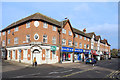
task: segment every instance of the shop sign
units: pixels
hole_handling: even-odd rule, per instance
[[[83,51],[83,49],[75,49],[75,52],[78,52],[82,53]]]
[[[73,52],[73,48],[67,47],[62,47],[62,50],[60,51],[65,52]]]
[[[56,51],[56,46],[51,46],[51,50],[53,51]]]
[[[86,54],[89,54],[89,50],[84,50],[82,51]]]

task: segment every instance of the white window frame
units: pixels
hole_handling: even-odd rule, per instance
[[[46,58],[50,58],[50,50],[48,49],[45,50],[46,54]],[[47,51],[48,51],[48,52],[47,53]]]
[[[66,39],[62,39],[62,45],[66,45]]]
[[[1,37],[1,33],[0,31],[0,35]]]
[[[78,36],[78,34],[75,34],[76,39]]]
[[[72,32],[70,31],[69,30],[69,35],[72,36]]]
[[[56,31],[56,26],[53,26],[53,31]]]
[[[86,37],[84,37],[84,40],[86,40]]]
[[[84,44],[84,49],[86,49],[86,44]]]
[[[89,44],[87,44],[87,49],[89,49]]]
[[[75,47],[78,47],[78,43],[76,41],[75,43]]]
[[[30,22],[27,22],[26,24],[26,28],[30,28]]]
[[[36,33],[34,36],[34,40],[38,40],[39,39],[39,35]],[[35,38],[37,35],[38,38],[37,39]]]
[[[53,37],[52,39],[52,43],[55,44],[56,44],[56,37]]]
[[[66,34],[66,30],[64,29],[62,29],[62,33]]]
[[[48,36],[47,35],[43,35],[43,43],[48,43],[47,42],[47,38]],[[44,37],[45,36],[47,37]],[[45,39],[45,42],[44,41]]]
[[[26,41],[27,43],[30,42],[30,34],[26,35]]]
[[[44,21],[43,28],[48,28],[48,24],[45,22]]]
[[[4,30],[3,35],[5,35],[5,31]]]
[[[82,43],[79,43],[79,47],[82,48]]]
[[[18,44],[18,37],[15,37],[14,40],[14,44]]]
[[[70,40],[68,40],[68,46],[72,46],[72,41]]]
[[[82,39],[82,37],[83,36],[79,35],[79,38]]]
[[[10,39],[8,39],[8,44],[10,44]]]
[[[20,27],[15,27],[14,30],[14,32],[17,32],[19,28]]]
[[[5,40],[2,41],[2,46],[5,46]]]
[[[8,34],[10,34],[10,30],[8,30]]]

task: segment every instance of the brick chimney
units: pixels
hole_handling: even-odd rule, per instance
[[[84,27],[83,32],[86,33],[86,28],[85,29]]]

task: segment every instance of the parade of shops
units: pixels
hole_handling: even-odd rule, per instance
[[[83,62],[87,59],[85,58],[94,58],[98,60],[100,60],[107,59],[111,57],[110,50],[110,45],[106,39],[102,40],[100,36],[98,37],[94,34],[96,33],[86,33],[86,29],[85,29],[82,31],[79,30],[72,27],[70,22],[69,19],[59,22],[59,21],[52,19],[44,15],[39,13],[34,13],[36,14],[31,15],[10,25],[2,30],[1,31],[0,38],[1,50],[1,54],[3,58],[4,59],[25,63],[33,64],[33,59],[36,57],[37,64],[50,64],[62,62],[63,63],[79,62]]]

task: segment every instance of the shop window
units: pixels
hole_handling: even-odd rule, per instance
[[[55,51],[52,51],[52,58],[55,58],[55,53],[56,55]]]
[[[84,44],[84,49],[86,49],[86,44]]]
[[[30,26],[30,22],[27,22],[26,24],[26,28],[29,28]]]
[[[72,41],[70,40],[68,40],[68,45],[71,46],[72,46]]]
[[[70,37],[72,34],[72,32],[70,30],[69,33]]]
[[[56,31],[56,26],[53,26],[53,31]]]
[[[10,39],[8,39],[8,44],[10,44]]]
[[[2,41],[2,46],[5,46],[5,40]]]
[[[30,35],[26,35],[26,41],[27,43],[30,42]]]
[[[23,57],[24,55],[24,59],[27,59],[28,50],[26,48],[24,51]]]
[[[35,34],[34,37],[35,40],[38,40],[39,39],[39,35],[37,34]]]
[[[49,49],[46,49],[46,58],[50,58],[50,54]]]
[[[47,43],[47,35],[43,35],[43,43]]]
[[[56,44],[56,37],[53,37],[52,39],[52,43],[55,44]]]
[[[62,56],[62,61],[71,61],[72,59],[71,53],[63,53]]]
[[[76,43],[75,41],[75,47],[79,46],[78,45],[77,41]]]
[[[62,29],[62,33],[66,34],[66,30],[64,29]]]
[[[14,60],[15,58],[15,50],[13,50],[13,56],[12,56]]]
[[[14,39],[14,44],[18,44],[18,38],[16,36]]]
[[[5,35],[5,32],[3,32],[3,35]]]
[[[48,28],[48,24],[45,22],[44,21],[43,28]]]
[[[10,34],[10,30],[8,30],[8,34]]]
[[[18,27],[15,27],[14,32],[18,31]]]
[[[79,47],[82,48],[82,43],[79,43]]]
[[[64,39],[62,39],[62,45],[66,45],[66,40]]]
[[[76,39],[78,36],[78,34],[75,34]]]

